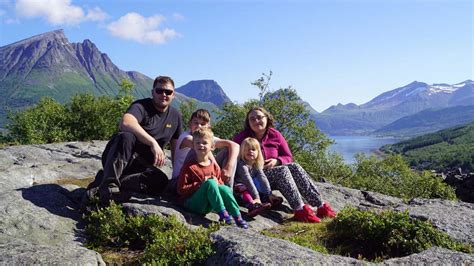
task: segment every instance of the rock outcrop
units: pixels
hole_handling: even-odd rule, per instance
[[[445,174],[440,174],[445,178],[444,182],[454,187],[457,197],[462,200],[466,202],[474,203],[474,173],[462,173],[462,170],[459,168],[455,170],[450,171]]]
[[[78,208],[84,189],[71,185],[58,185],[58,179],[92,177],[100,167],[100,156],[106,142],[76,142],[44,145],[14,146],[0,149],[0,264],[105,264],[100,254],[84,247],[83,224]],[[368,264],[366,262],[347,257],[322,254],[286,241],[267,237],[260,234],[261,230],[273,227],[283,220],[292,217],[291,210],[284,207],[279,210],[270,212],[264,216],[258,216],[249,221],[250,230],[245,230],[232,226],[224,227],[211,235],[218,252],[206,262],[210,265],[233,264],[319,264],[323,263],[338,264]],[[325,199],[338,211],[348,204],[364,209],[394,210],[401,211],[408,210],[411,216],[417,219],[430,220],[437,227],[456,239],[468,243],[474,244],[474,204],[441,200],[415,199],[407,203],[399,199],[377,193],[362,191],[335,186],[329,183],[317,183]],[[156,214],[166,216],[175,215],[180,220],[190,226],[209,223],[218,220],[216,213],[203,216],[191,214],[169,202],[154,198],[136,197],[124,205],[126,212],[136,215]],[[443,263],[461,264],[474,262],[473,255],[434,247],[423,252],[406,257],[387,260],[381,264]]]

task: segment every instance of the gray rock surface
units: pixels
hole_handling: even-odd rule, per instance
[[[73,195],[69,190],[58,185],[45,183],[61,178],[82,178],[94,175],[100,165],[99,156],[105,143],[93,143],[68,143],[58,144],[8,147],[0,150],[0,264],[5,265],[57,264],[100,265],[105,265],[100,254],[84,247],[83,240],[80,230],[80,214],[77,210],[77,204],[71,196]]]
[[[422,252],[401,258],[395,258],[384,261],[382,264],[387,265],[411,265],[415,264],[432,265],[472,265],[474,262],[474,258],[472,254],[468,254],[454,251],[448,249],[437,247],[433,247]]]
[[[232,226],[228,226],[210,235],[215,243],[216,242],[217,253],[206,261],[207,265],[253,265],[286,264],[296,265],[307,264],[317,264],[323,262],[327,264],[361,264],[362,262],[352,258],[333,255],[328,255],[312,251],[311,249],[305,248],[285,240],[270,238],[265,236],[254,230],[245,230]]]
[[[0,264],[104,264],[100,254],[85,248],[81,228],[83,227],[78,210],[78,204],[84,190],[72,185],[59,185],[52,183],[56,179],[93,177],[100,167],[100,157],[106,142],[96,141],[7,147],[0,150]],[[211,235],[218,249],[217,254],[208,260],[207,265],[228,264],[366,264],[366,262],[340,256],[326,255],[307,249],[286,241],[267,237],[260,234],[261,230],[272,227],[293,216],[291,210],[285,205],[280,209],[249,220],[250,230],[245,230],[232,226],[226,226]],[[325,199],[338,211],[349,204],[363,209],[408,211],[412,217],[430,221],[436,226],[454,238],[474,245],[474,204],[441,200],[414,199],[408,203],[396,198],[372,192],[367,192],[335,186],[329,183],[317,183]],[[217,221],[219,217],[213,213],[203,216],[189,213],[177,205],[163,200],[137,195],[124,205],[127,212],[134,215],[143,215],[156,214],[166,216],[174,215],[180,220],[192,227]],[[423,252],[402,258],[387,260],[383,264],[443,263],[450,262],[457,264],[474,261],[472,254],[466,254],[438,248],[433,248]]]

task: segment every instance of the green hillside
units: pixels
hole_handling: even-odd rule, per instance
[[[428,134],[390,145],[386,145],[382,147],[382,151],[389,153],[396,153],[401,154],[408,161],[410,165],[418,169],[433,169],[439,171],[443,171],[448,169],[461,167],[465,171],[474,172],[474,123],[470,123],[465,125],[442,130],[435,133]]]

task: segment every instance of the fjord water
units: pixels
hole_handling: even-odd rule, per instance
[[[335,144],[331,145],[329,149],[336,152],[340,153],[343,157],[346,163],[355,163],[354,155],[357,153],[364,153],[369,155],[372,154],[383,145],[396,143],[404,139],[401,138],[393,137],[361,136],[329,136],[329,138],[334,140]]]

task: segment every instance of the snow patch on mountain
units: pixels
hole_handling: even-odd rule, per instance
[[[439,84],[434,84],[429,87],[429,90],[428,95],[431,95],[439,93],[446,93],[451,94],[458,90],[461,86],[459,87],[455,85]]]

